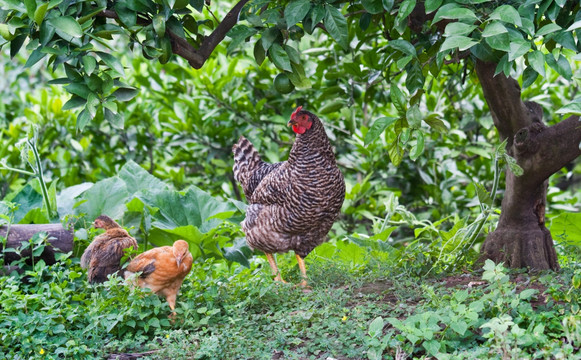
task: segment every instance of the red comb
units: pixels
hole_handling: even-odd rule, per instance
[[[295,111],[291,114],[291,119],[294,119],[296,116],[298,112],[302,110],[302,106],[298,106]]]

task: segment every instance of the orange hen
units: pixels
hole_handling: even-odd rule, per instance
[[[178,240],[171,246],[167,246],[155,248],[141,254],[131,261],[125,272],[126,279],[135,273],[140,272],[141,274],[137,279],[137,285],[143,288],[149,288],[155,293],[165,297],[172,311],[174,311],[177,294],[181,286],[184,279],[190,271],[193,263],[193,258],[189,250],[189,246],[187,242],[183,240]]]
[[[96,237],[86,249],[81,258],[81,267],[88,270],[88,279],[90,283],[101,283],[107,280],[107,276],[111,274],[117,274],[121,269],[120,261],[125,254],[125,249],[130,248],[137,249],[138,245],[135,239],[125,230],[121,226],[108,216],[102,215],[95,219],[94,224],[94,228],[101,228],[106,230],[104,233]]]

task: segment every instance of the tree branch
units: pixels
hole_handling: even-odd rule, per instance
[[[209,36],[205,37],[199,49],[194,48],[186,39],[182,38],[168,29],[166,30],[170,38],[172,46],[172,52],[188,61],[191,66],[196,69],[200,69],[218,45],[225,37],[230,30],[238,21],[239,14],[243,7],[249,0],[240,0],[226,15],[222,21]],[[104,10],[98,15],[108,18],[119,20],[119,17],[114,10]],[[137,22],[141,25],[148,25],[152,22],[138,17]]]
[[[521,98],[521,90],[517,81],[510,77],[506,77],[503,73],[494,76],[496,64],[492,63],[486,63],[476,59],[475,67],[479,79],[495,125],[500,134],[501,140],[508,138],[508,146],[512,146],[512,140],[515,133],[533,122],[531,113]]]
[[[581,155],[581,149],[578,147],[581,142],[581,123],[578,116],[572,116],[548,128],[541,123],[536,123],[526,128],[522,129],[516,133],[514,143],[515,155],[519,161],[519,165],[525,170],[527,181],[533,181],[540,184],[553,174],[573,160]]]

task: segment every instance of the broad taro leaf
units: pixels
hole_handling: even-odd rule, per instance
[[[87,182],[81,184],[75,185],[62,190],[57,196],[57,206],[59,217],[60,219],[67,215],[74,213],[73,207],[79,200],[75,198],[94,185],[91,183]]]
[[[246,238],[237,238],[231,247],[226,247],[222,249],[223,256],[230,261],[237,262],[246,267],[249,268],[250,264],[248,260],[252,255],[252,250],[248,247],[246,242]]]
[[[581,213],[564,213],[552,219],[551,222],[550,231],[553,238],[557,241],[563,241],[568,244],[577,246],[581,245]]]
[[[136,195],[145,205],[153,209],[153,219],[149,240],[157,246],[171,245],[175,240],[182,239],[190,243],[190,251],[194,257],[213,255],[221,258],[222,254],[213,238],[213,233],[216,227],[221,224],[223,220],[235,213],[237,209],[231,202],[219,200],[198,188],[192,186],[183,194],[174,190],[148,191]]]
[[[85,201],[74,209],[75,214],[86,214],[87,221],[92,221],[97,217],[103,214],[115,219],[120,219],[126,209],[125,205],[130,195],[124,181],[118,177],[112,177],[96,183],[90,188],[81,194],[76,200]]]
[[[185,194],[172,190],[167,190],[151,192],[146,192],[138,196],[145,204],[151,207],[160,209],[154,216],[153,226],[162,229],[172,229],[182,226],[192,225],[200,229],[201,232],[206,233],[218,225],[225,219],[233,215],[237,209],[232,202],[222,201],[214,197],[193,185]]]
[[[127,190],[130,194],[134,194],[140,191],[144,191],[153,189],[168,190],[168,185],[151,174],[134,162],[130,160],[121,168],[118,175],[126,184]]]
[[[18,205],[18,209],[14,212],[14,223],[20,223],[25,217],[27,213],[33,209],[38,208],[42,208],[43,203],[43,199],[41,194],[34,189],[29,183],[10,201]]]

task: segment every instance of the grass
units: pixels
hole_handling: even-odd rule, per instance
[[[167,317],[170,311],[164,300],[141,289],[131,290],[115,277],[103,285],[90,286],[74,258],[63,256],[57,264],[49,266],[40,261],[23,273],[0,277],[0,351],[11,359],[48,358],[100,358],[123,353],[147,353],[151,359],[393,359],[429,359],[576,359],[581,340],[581,318],[578,305],[580,272],[571,266],[558,273],[537,273],[509,272],[500,265],[487,263],[483,271],[421,279],[404,274],[384,263],[361,263],[315,258],[307,262],[312,291],[306,292],[296,286],[273,283],[263,257],[255,257],[249,269],[223,262],[208,261],[196,264],[182,287],[177,306],[178,316],[173,324]],[[298,268],[289,260],[293,255],[281,255],[279,259],[283,273],[290,282],[299,283]]]

